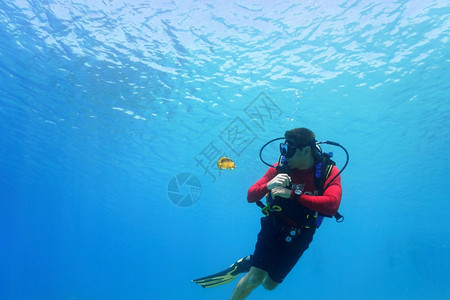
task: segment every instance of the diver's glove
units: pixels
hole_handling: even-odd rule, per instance
[[[284,173],[279,173],[281,174],[276,175],[273,179],[268,182],[266,186],[268,190],[272,190],[274,187],[281,186],[285,187],[290,185],[291,180],[290,176]]]

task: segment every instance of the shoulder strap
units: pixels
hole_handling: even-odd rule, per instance
[[[332,159],[331,161],[331,155],[326,153],[323,153],[320,161],[316,166],[316,173],[314,178],[314,182],[315,186],[319,193],[319,195],[323,195],[324,190],[324,186],[326,181],[330,175],[335,163]],[[343,222],[344,218],[338,211],[334,216],[337,222]],[[319,215],[327,217],[333,217],[327,215],[319,214]]]
[[[324,188],[325,182],[331,173],[331,171],[335,163],[332,159],[331,161],[331,155],[327,153],[323,153],[321,157],[320,156],[320,160],[316,165],[316,170],[314,180],[315,187],[318,191],[320,196],[324,193]]]

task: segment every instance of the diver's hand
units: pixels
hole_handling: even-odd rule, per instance
[[[276,175],[274,178],[267,183],[267,189],[271,190],[276,187],[279,186],[285,187],[288,186],[291,181],[291,179],[288,174],[283,173]]]
[[[283,198],[290,198],[292,190],[281,186],[277,186],[271,190],[271,193],[272,197],[276,197],[277,196]]]

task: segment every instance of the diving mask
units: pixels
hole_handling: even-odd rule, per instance
[[[289,141],[285,141],[284,143],[280,143],[280,151],[281,155],[287,158],[289,158],[293,157],[297,148],[298,148],[293,142]]]

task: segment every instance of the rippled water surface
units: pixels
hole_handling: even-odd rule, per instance
[[[449,297],[448,274],[450,267],[448,176],[450,143],[449,62],[450,4],[445,0],[421,1],[186,1],[56,0],[52,1],[0,0],[0,299],[229,299],[234,283],[205,291],[189,280],[219,271],[253,250],[259,228],[260,210],[246,201],[247,188],[267,171],[258,158],[260,147],[293,127],[309,127],[319,139],[340,142],[350,152],[350,162],[342,177],[344,194],[340,210],[346,221],[340,225],[328,219],[316,233],[314,242],[282,285],[272,292],[256,289],[248,299],[330,299],[445,299]],[[235,170],[217,170],[217,159],[222,156],[233,158]],[[324,147],[335,154],[337,164],[342,168],[346,155],[338,148]],[[276,146],[265,148],[264,157],[271,162],[278,160]]]

